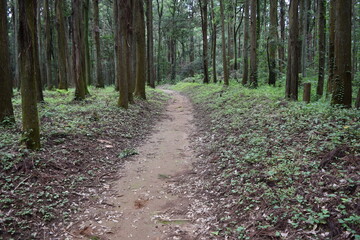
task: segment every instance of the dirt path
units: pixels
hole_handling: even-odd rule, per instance
[[[182,229],[187,225],[191,226],[190,220],[184,216],[184,210],[189,203],[187,199],[167,193],[168,186],[174,181],[173,177],[191,168],[191,163],[194,159],[194,154],[190,147],[189,135],[194,129],[192,122],[193,117],[191,104],[187,98],[173,91],[165,90],[172,97],[166,111],[166,118],[156,124],[154,133],[144,145],[140,146],[137,150],[139,154],[126,163],[124,168],[119,173],[122,177],[118,180],[105,187],[110,190],[103,196],[97,196],[99,205],[88,209],[84,214],[81,222],[73,225],[69,235],[69,239],[97,239],[106,240],[133,239],[137,240],[150,239],[187,239],[192,237],[179,233],[169,234],[170,227],[176,225],[182,225]]]

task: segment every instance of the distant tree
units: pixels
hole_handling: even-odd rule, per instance
[[[249,65],[248,67],[249,61],[248,57],[249,47],[249,4],[249,0],[245,0],[244,5],[245,3],[244,10],[245,17],[244,26],[244,34],[243,53],[243,62],[244,60],[243,67],[243,71],[242,84],[245,85],[248,83],[248,75]]]
[[[157,5],[158,21],[158,30],[157,49],[157,75],[156,73],[158,83],[160,82],[162,77],[161,72],[161,49],[162,51],[161,41],[162,37],[161,36],[162,26],[163,8],[164,7],[163,0],[156,0]]]
[[[217,36],[217,25],[218,25],[215,14],[214,4],[214,0],[209,1],[211,5],[210,10],[211,8],[210,20],[212,28],[211,37],[211,50],[212,68],[212,74],[213,82],[216,83],[217,83],[217,74],[216,70],[217,70],[216,60],[217,50],[216,52]],[[193,36],[192,34],[192,38],[193,40]],[[194,40],[191,41],[194,42]],[[193,43],[192,43],[193,45],[195,44]]]
[[[61,89],[67,90],[68,88],[68,83],[67,78],[69,70],[68,68],[69,62],[68,64],[69,59],[68,52],[68,45],[67,41],[65,24],[64,13],[64,1],[62,0],[56,0],[55,2],[56,16],[57,23],[56,24],[57,31],[58,53],[58,88]]]
[[[73,59],[73,68],[75,87],[76,87],[75,92],[75,100],[83,100],[88,92],[86,82],[86,66],[85,68],[86,61],[84,33],[83,8],[83,0],[73,0],[72,5],[73,10],[72,23],[73,23],[72,30],[72,37]]]
[[[89,21],[90,5],[90,1],[88,0],[83,0],[82,6],[83,16],[82,14],[83,19],[82,19],[81,23],[83,27],[83,34],[82,38],[84,42],[85,52],[85,81],[86,85],[90,85],[92,84],[91,65],[90,53],[89,36]],[[87,95],[89,93],[87,87],[85,90]]]
[[[351,58],[351,20],[352,0],[342,0],[336,2],[336,12],[335,35],[335,58],[334,77],[334,81],[332,97],[332,104],[339,104],[345,107],[351,107],[352,97],[352,86],[351,79],[352,81],[351,73],[352,69]]]
[[[46,71],[47,89],[50,90],[54,88],[54,83],[52,75],[52,46],[51,27],[52,29],[50,11],[49,0],[44,0],[44,5],[43,10],[44,8],[45,22],[45,49],[46,47],[45,54],[45,67]]]
[[[285,55],[285,0],[280,0],[280,33],[279,50],[279,71],[282,72],[284,71]]]
[[[318,42],[319,48],[319,55],[318,72],[317,96],[322,96],[323,94],[324,83],[325,67],[325,60],[326,46],[325,48],[326,43],[325,39],[326,35],[325,30],[326,25],[325,14],[325,7],[326,3],[325,0],[318,0],[318,12],[319,38]]]
[[[104,81],[103,77],[101,61],[102,61],[101,53],[100,38],[100,30],[99,11],[99,0],[93,0],[94,18],[94,24],[93,28],[95,44],[96,65],[96,72],[95,70],[96,78],[96,87],[100,88],[104,88]]]
[[[229,85],[229,76],[228,61],[226,49],[225,29],[225,23],[224,4],[224,0],[220,0],[220,11],[221,17],[220,15],[221,20],[221,24],[222,42],[222,59],[223,63],[224,81],[224,85]]]
[[[335,51],[335,34],[336,10],[336,0],[330,0],[329,21],[329,36],[328,57],[328,65],[329,65],[328,69],[329,73],[328,72],[327,91],[327,95],[331,95],[333,91],[334,77]]]
[[[10,58],[9,47],[8,34],[7,11],[7,7],[6,0],[0,0],[0,37],[1,35],[0,42],[0,64],[1,62],[0,71],[0,124],[5,120],[10,122],[14,122],[14,117],[13,108],[11,100],[11,93],[12,79],[10,65]]]
[[[22,118],[23,134],[22,138],[27,148],[32,149],[40,149],[40,134],[39,123],[36,99],[36,63],[35,59],[37,55],[36,46],[36,1],[28,1],[18,0],[19,14],[19,41],[18,39],[19,47],[19,59],[20,69],[21,91]]]
[[[208,64],[208,38],[207,34],[208,22],[208,0],[199,0],[199,5],[200,9],[202,33],[203,45],[203,52],[202,56],[203,64],[203,68],[204,76],[203,83],[209,83]]]
[[[257,11],[258,5],[257,7],[258,2],[254,0],[255,1],[250,1],[250,7],[251,11],[250,20],[250,86],[256,88],[258,85],[257,75],[258,75],[257,51],[258,31],[259,27],[257,23],[258,19],[257,18]]]
[[[359,87],[357,96],[355,106],[357,109],[360,109],[360,89]]]
[[[154,47],[153,26],[153,7],[152,0],[146,0],[146,15],[147,39],[147,82],[150,87],[155,88],[154,64]]]
[[[299,39],[298,16],[298,12],[299,0],[290,0],[289,19],[289,31],[288,54],[287,74],[286,79],[286,98],[293,100],[298,100],[298,84],[299,62]]]
[[[135,91],[134,95],[143,99],[146,99],[145,87],[146,83],[146,50],[145,29],[144,10],[144,6],[143,0],[135,0],[135,13],[134,11],[135,17],[134,27],[136,38],[136,72]]]
[[[276,60],[277,40],[278,36],[277,31],[277,0],[270,0],[270,15],[269,46],[269,63],[268,61],[269,73],[268,84],[271,85],[275,85],[276,81],[277,74],[276,73]]]
[[[44,102],[43,89],[43,78],[44,80],[46,75],[42,74],[42,69],[41,64],[42,66],[42,60],[41,55],[42,57],[41,51],[42,47],[41,34],[41,18],[40,20],[41,13],[40,15],[41,7],[41,1],[35,1],[38,3],[35,8],[36,12],[35,13],[36,15],[35,20],[36,18],[35,24],[36,28],[34,29],[35,33],[35,41],[34,50],[36,54],[35,53],[33,61],[34,59],[35,65],[34,63],[35,68],[36,86],[37,91],[36,92],[36,97],[38,102]]]

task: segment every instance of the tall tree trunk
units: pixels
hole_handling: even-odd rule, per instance
[[[93,28],[95,44],[96,51],[96,80],[97,78],[96,84],[97,82],[96,87],[100,88],[104,88],[104,82],[102,70],[102,63],[101,65],[102,59],[101,55],[100,36],[99,16],[99,0],[93,0],[94,18],[94,26]]]
[[[36,34],[36,1],[30,1],[18,0],[19,12],[19,33],[18,37],[20,58],[19,59],[20,67],[21,89],[22,120],[23,134],[22,138],[27,148],[35,150],[40,148],[40,135],[39,122],[36,99],[36,68],[37,68],[35,59],[38,54],[36,47],[37,43]]]
[[[284,72],[285,58],[285,0],[280,0],[280,35],[279,54],[279,72],[283,73]]]
[[[42,53],[41,48],[42,50],[41,31],[41,25],[40,12],[41,2],[37,1],[36,7],[35,9],[36,13],[35,22],[36,28],[34,29],[35,33],[35,39],[36,43],[34,46],[36,54],[34,57],[35,65],[36,85],[36,90],[37,88],[36,94],[37,100],[38,102],[42,102],[44,101],[43,92],[43,85],[42,83],[45,75],[43,74],[43,70],[44,68],[41,60],[42,58]]]
[[[225,22],[224,17],[225,19],[224,12],[224,0],[220,0],[220,11],[221,17],[220,15],[221,21],[221,25],[222,43],[222,59],[223,63],[224,81],[224,85],[228,86],[229,84],[229,78],[228,61],[226,52],[226,48],[225,31]]]
[[[135,13],[135,19],[134,26],[136,37],[136,79],[135,92],[135,96],[139,97],[143,99],[146,99],[145,87],[146,83],[146,49],[145,30],[144,9],[143,4],[143,0],[135,0],[135,9],[138,9]]]
[[[91,69],[90,54],[89,35],[89,19],[90,5],[89,0],[84,0],[83,4],[83,8],[84,14],[83,12],[83,17],[84,25],[83,23],[84,31],[84,35],[83,39],[85,48],[85,71],[86,85],[91,85],[92,83]],[[86,94],[88,94],[89,93],[86,87]]]
[[[277,76],[276,73],[276,63],[277,35],[278,37],[277,30],[277,0],[270,0],[270,30],[269,39],[270,37],[269,46],[269,76],[268,83],[269,85],[273,85],[275,86]]]
[[[199,0],[200,9],[201,13],[201,23],[202,29],[203,49],[203,68],[204,76],[203,83],[209,83],[208,66],[208,47],[207,32],[208,22],[207,20],[208,16],[207,11],[208,13],[208,0]]]
[[[258,31],[257,18],[257,1],[251,1],[250,6],[251,11],[250,26],[250,86],[255,88],[258,86],[257,77],[257,39],[258,41],[257,35]]]
[[[325,43],[325,36],[326,38],[325,29],[326,25],[325,14],[326,10],[325,9],[325,4],[326,4],[325,0],[318,0],[318,8],[319,16],[318,14],[319,34],[319,57],[318,74],[317,95],[322,97],[323,93],[324,84],[325,64],[325,54],[326,50]]]
[[[351,73],[352,68],[351,59],[351,6],[352,0],[342,0],[336,2],[336,12],[335,35],[335,53],[334,82],[332,98],[332,104],[340,104],[346,107],[350,108],[352,101],[351,94],[352,96]]]
[[[11,91],[12,79],[10,65],[10,60],[9,45],[8,34],[7,11],[7,7],[6,0],[0,0],[0,34],[1,38],[0,39],[0,62],[2,66],[0,68],[0,125],[5,120],[8,122],[14,122],[14,117],[13,108],[11,100]]]
[[[131,21],[129,14],[132,9],[131,5],[129,0],[124,1],[122,0],[116,0],[116,7],[114,7],[114,12],[116,29],[115,34],[115,51],[117,55],[116,62],[117,67],[116,78],[119,84],[119,95],[118,106],[127,109],[129,103],[128,92],[128,78],[130,75],[130,71],[129,67],[131,63],[130,62],[130,50],[128,46],[129,32],[128,25]]]
[[[301,62],[300,66],[301,66],[300,72],[301,72],[303,77],[306,77],[307,57],[307,47],[308,41],[307,43],[308,27],[308,0],[303,0],[299,2],[301,7],[300,6],[301,17],[300,15],[301,23],[300,33],[301,31]]]
[[[55,3],[56,12],[57,24],[56,23],[57,28],[58,48],[58,80],[59,78],[58,88],[61,89],[67,90],[68,88],[67,78],[68,78],[68,45],[67,41],[65,24],[64,15],[63,13],[65,9],[64,8],[64,1],[62,0],[56,0]]]
[[[158,42],[157,53],[157,79],[158,85],[160,82],[162,77],[161,72],[161,48],[162,50],[161,43],[161,27],[163,12],[163,0],[156,0],[157,4],[158,20],[158,39],[157,44]]]
[[[83,4],[82,0],[73,0],[72,5],[73,9],[73,13],[72,22],[73,23],[72,36],[73,56],[74,80],[76,88],[75,93],[75,100],[84,100],[87,93],[86,80],[86,61],[84,33],[83,16]]]
[[[211,35],[212,43],[211,47],[212,65],[212,74],[213,82],[216,83],[217,83],[217,75],[216,68],[217,70],[216,63],[216,51],[217,33],[217,23],[215,19],[214,2],[214,0],[211,0],[211,13],[212,31],[212,37]]]
[[[53,80],[52,75],[52,68],[51,53],[52,49],[51,36],[51,26],[50,17],[49,0],[44,0],[44,4],[45,24],[45,39],[46,45],[45,43],[46,48],[45,53],[45,65],[46,73],[47,85],[47,89],[50,90],[54,88]]]
[[[153,7],[152,0],[147,0],[146,6],[147,24],[147,80],[148,84],[151,88],[155,88],[154,66],[154,52],[153,31]]]
[[[248,81],[249,75],[248,77],[249,63],[248,55],[249,49],[249,6],[249,0],[245,0],[245,5],[244,10],[245,14],[244,29],[244,36],[243,55],[243,62],[244,60],[243,67],[243,71],[242,84],[245,85],[249,82]]]
[[[293,100],[298,100],[298,77],[299,61],[298,57],[299,53],[299,41],[298,16],[298,12],[299,0],[291,0],[290,4],[289,17],[289,31],[288,54],[288,63],[287,67],[286,88],[286,98]]]
[[[335,54],[335,33],[336,13],[336,0],[330,0],[330,8],[329,19],[330,17],[329,24],[329,52],[328,54],[329,58],[328,60],[329,68],[327,87],[327,96],[332,94],[333,92],[334,78],[334,74]]]
[[[14,0],[14,41],[15,39],[14,46],[15,44],[14,49],[15,68],[15,72],[14,87],[18,87],[16,88],[20,89],[19,66],[19,62],[18,64],[19,58],[19,53],[18,46],[19,48],[18,39],[19,20],[18,4],[18,0]]]

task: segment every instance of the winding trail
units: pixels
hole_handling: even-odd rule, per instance
[[[86,211],[87,220],[78,225],[75,230],[71,232],[72,239],[88,239],[92,237],[99,237],[94,239],[108,240],[131,239],[137,240],[150,239],[154,240],[167,239],[191,239],[188,234],[182,236],[171,233],[171,225],[191,225],[191,219],[186,219],[182,212],[188,203],[185,197],[170,195],[167,190],[175,176],[191,169],[191,164],[195,157],[190,147],[189,134],[194,131],[192,107],[188,99],[176,92],[168,90],[163,90],[172,97],[165,113],[165,118],[156,124],[155,131],[144,144],[137,149],[139,154],[126,162],[124,168],[119,171],[121,178],[108,186],[110,195],[100,197],[99,205],[92,207]]]

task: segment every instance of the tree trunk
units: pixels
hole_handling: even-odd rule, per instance
[[[334,76],[335,50],[335,32],[336,14],[335,9],[336,11],[336,0],[330,0],[330,11],[329,15],[330,20],[329,27],[329,52],[328,54],[329,58],[328,62],[329,66],[329,70],[327,86],[327,96],[333,94]]]
[[[326,4],[325,0],[318,0],[318,8],[319,14],[318,18],[319,30],[319,57],[318,74],[317,95],[322,97],[323,93],[324,83],[325,63],[325,51],[326,53],[325,40],[326,35],[325,32],[326,23],[325,16],[325,4]]]
[[[357,109],[360,109],[360,89],[359,87],[357,96],[355,106]]]
[[[56,0],[55,2],[57,25],[58,51],[58,80],[59,78],[58,88],[61,89],[67,90],[68,88],[67,80],[68,74],[68,45],[67,41],[65,24],[63,12],[64,12],[64,1],[62,0]]]
[[[201,13],[201,23],[202,29],[203,49],[203,68],[204,76],[203,83],[209,83],[208,68],[208,49],[207,30],[208,25],[207,21],[208,15],[207,13],[208,9],[208,0],[199,0],[199,5]]]
[[[84,31],[83,38],[85,49],[85,76],[86,82],[85,80],[86,85],[92,85],[91,70],[90,54],[89,37],[89,15],[90,7],[89,0],[84,0],[83,4],[83,8],[82,8],[84,12],[83,15],[83,19],[84,25],[83,23]],[[86,90],[86,94],[90,94],[89,93],[86,86],[85,92]]]
[[[73,0],[72,4],[73,10],[73,14],[72,21],[73,25],[72,34],[73,58],[73,68],[74,76],[75,80],[74,80],[76,88],[75,93],[75,100],[84,100],[87,93],[86,80],[86,61],[84,33],[83,16],[83,4],[82,0]]]
[[[157,57],[157,80],[158,84],[160,83],[162,75],[161,74],[161,48],[162,50],[161,43],[161,27],[163,11],[163,0],[156,0],[157,2],[158,21],[158,40]]]
[[[250,26],[250,87],[256,88],[258,86],[257,79],[257,39],[258,41],[257,34],[258,30],[257,19],[257,1],[251,1],[250,6],[251,11]]]
[[[144,15],[143,0],[135,0],[135,9],[138,10],[134,13],[135,15],[135,19],[134,26],[136,37],[136,79],[135,92],[135,96],[139,97],[142,99],[146,99],[145,87],[146,83],[146,51],[145,28],[145,24]]]
[[[42,70],[45,69],[40,66],[43,66],[42,61],[40,61],[42,58],[42,53],[41,49],[42,45],[41,40],[41,28],[40,9],[41,5],[39,0],[36,5],[35,10],[36,17],[35,26],[36,26],[34,30],[35,32],[35,41],[36,41],[34,46],[36,54],[34,56],[35,65],[36,85],[36,90],[37,88],[36,94],[37,100],[38,102],[42,102],[44,101],[43,92],[43,86],[42,82],[44,75]]]
[[[279,72],[284,72],[285,56],[285,0],[280,0],[280,37],[279,56]]]
[[[97,88],[104,88],[104,82],[102,70],[102,63],[101,65],[102,59],[101,55],[100,36],[99,16],[99,0],[93,0],[94,18],[94,30],[93,28],[96,52],[96,72],[95,70],[96,76],[97,81],[96,79],[97,84],[96,85]]]
[[[289,17],[289,31],[288,54],[288,63],[287,67],[286,88],[286,98],[293,100],[298,100],[298,77],[299,61],[298,57],[299,53],[299,43],[298,14],[298,10],[299,0],[291,0],[290,4]]]
[[[19,33],[18,37],[20,58],[19,59],[20,67],[21,89],[22,120],[23,134],[22,138],[27,148],[35,150],[40,148],[40,135],[39,122],[36,99],[36,68],[37,68],[35,59],[37,58],[38,53],[36,47],[37,43],[36,34],[36,1],[28,1],[18,0],[19,12]]]
[[[214,2],[214,0],[211,0],[211,13],[212,31],[212,37],[211,35],[212,42],[211,47],[212,65],[212,74],[213,82],[216,83],[217,83],[217,75],[216,68],[217,70],[216,63],[216,51],[217,33],[217,23],[215,19]]]
[[[340,104],[347,108],[351,107],[352,100],[351,95],[352,95],[351,74],[352,67],[351,60],[351,4],[352,0],[342,0],[336,2],[336,12],[335,35],[335,57],[334,78],[334,82],[332,100],[332,104]]]
[[[244,10],[245,14],[244,29],[244,36],[243,55],[243,62],[244,60],[243,67],[243,71],[242,84],[245,85],[248,83],[248,78],[249,78],[248,74],[249,66],[248,54],[249,50],[249,9],[249,0],[245,0],[245,5]]]
[[[224,81],[224,85],[228,86],[229,84],[229,77],[228,62],[226,50],[225,30],[225,22],[224,17],[225,19],[224,12],[224,0],[220,0],[220,9],[221,17],[220,15],[221,20],[221,24],[222,42],[222,57],[223,65]]]
[[[6,0],[0,0],[0,36],[2,36],[0,39],[0,62],[2,66],[0,68],[0,125],[4,121],[14,123],[14,117],[13,108],[11,100],[11,90],[12,80],[10,64],[9,42],[8,37],[7,9]]]
[[[270,40],[269,45],[269,64],[268,62],[269,68],[269,75],[268,84],[271,85],[275,86],[277,76],[276,73],[276,64],[277,34],[277,0],[270,0],[270,32],[269,36]]]
[[[50,17],[49,0],[44,0],[44,4],[45,24],[45,49],[46,47],[45,54],[45,65],[46,73],[47,85],[47,89],[50,90],[54,88],[53,80],[52,75],[52,68],[51,53],[52,49],[51,36],[51,26]]]
[[[147,4],[146,5],[147,9],[146,13],[147,17],[147,80],[148,84],[151,88],[155,88],[154,65],[154,52],[153,31],[153,7],[152,0],[147,0]]]

